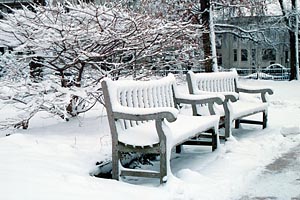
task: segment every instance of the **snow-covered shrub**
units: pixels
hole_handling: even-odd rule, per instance
[[[53,7],[33,6],[33,11],[25,7],[20,10],[15,10],[10,14],[4,14],[4,19],[0,21],[1,43],[15,48],[12,54],[3,55],[0,64],[5,70],[4,76],[1,77],[0,98],[11,104],[22,104],[21,108],[25,113],[8,123],[17,127],[27,128],[29,119],[41,110],[55,114],[65,119],[75,116],[90,109],[95,103],[101,99],[101,92],[100,83],[103,78],[108,76],[117,79],[123,77],[132,76],[136,79],[147,76],[152,69],[158,69],[190,59],[191,52],[198,48],[198,42],[202,27],[198,25],[176,21],[169,21],[140,14],[120,8],[81,3],[76,5],[60,5]],[[165,57],[170,54],[176,59],[171,62]]]

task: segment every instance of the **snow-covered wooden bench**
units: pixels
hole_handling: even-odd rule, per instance
[[[176,90],[175,78],[172,74],[158,80],[144,81],[123,80],[115,81],[107,78],[102,81],[103,94],[109,122],[112,139],[112,178],[118,180],[120,176],[137,176],[155,178],[160,178],[161,183],[167,181],[167,176],[170,172],[170,166],[169,164],[172,147],[176,147],[176,151],[180,152],[181,145],[211,145],[213,150],[217,148],[218,140],[218,136],[219,116],[215,115],[209,116],[193,116],[180,114],[177,106],[179,103],[196,105],[208,102],[222,105],[222,99],[211,95],[206,96],[185,94],[180,95]],[[120,159],[121,153],[132,152],[155,154],[160,155],[160,170],[136,170],[124,168],[120,163]],[[204,141],[200,139],[202,135],[210,136],[209,140]]]
[[[268,104],[266,96],[267,92],[269,95],[273,94],[273,90],[269,88],[265,88],[261,87],[257,88],[241,86],[238,83],[238,75],[235,70],[228,72],[206,73],[194,73],[190,70],[187,74],[187,81],[190,94],[202,95],[213,94],[220,94],[225,96],[224,106],[214,106],[211,104],[203,106],[195,105],[192,106],[193,114],[196,115],[204,115],[217,114],[221,116],[220,125],[225,127],[225,139],[231,136],[232,123],[235,121],[235,128],[239,128],[240,123],[256,124],[260,125],[264,128],[268,127],[267,126],[268,112]],[[260,94],[259,101],[249,101],[249,99],[241,97],[241,94]],[[258,113],[262,113],[262,121],[245,119],[244,118],[251,115],[257,114]]]

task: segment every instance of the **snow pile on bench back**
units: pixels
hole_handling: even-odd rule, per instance
[[[236,71],[232,71],[230,72],[207,73],[197,73],[197,74],[190,72],[189,73],[191,77],[193,88],[196,89],[195,94],[201,94],[203,91],[208,92],[235,92],[235,80],[238,76]]]
[[[122,110],[128,112],[132,108],[147,108],[145,109],[132,109],[132,113],[137,114],[146,114],[143,112],[148,112],[152,109],[156,111],[165,111],[172,112],[175,117],[178,113],[177,109],[175,109],[173,93],[173,86],[175,83],[175,77],[171,74],[159,80],[143,81],[123,80],[117,81],[113,81],[109,79],[106,79],[108,89],[111,93],[110,98],[112,105],[112,110],[115,112],[122,112]],[[119,120],[122,121],[121,126],[124,129],[134,126],[141,123],[143,123],[130,120]]]

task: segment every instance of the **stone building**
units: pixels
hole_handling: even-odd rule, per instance
[[[290,65],[289,60],[290,55],[289,46],[289,35],[284,25],[280,21],[278,17],[241,17],[239,18],[234,18],[229,21],[223,22],[217,22],[220,23],[229,24],[233,26],[240,27],[232,31],[232,28],[226,32],[226,30],[216,34],[216,43],[218,60],[218,64],[224,68],[237,68],[248,69],[252,71],[269,66],[271,64],[278,63],[289,68]],[[248,30],[257,30],[255,31],[250,31],[246,33],[238,29]]]

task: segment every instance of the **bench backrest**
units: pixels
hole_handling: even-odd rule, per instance
[[[115,81],[108,79],[103,80],[102,87],[105,99],[107,114],[114,118],[113,115],[114,110],[119,106],[141,108],[167,107],[175,107],[174,92],[175,77],[170,74],[169,76],[158,80],[144,81],[123,80]],[[119,125],[124,129],[125,129],[144,123],[139,121],[125,120],[118,120]],[[110,121],[114,121],[112,118]]]
[[[194,73],[190,71],[189,71],[187,75],[187,78],[188,86],[190,94],[200,94],[204,92],[236,92],[237,90],[237,80],[238,76],[236,71],[225,72],[209,73]]]

